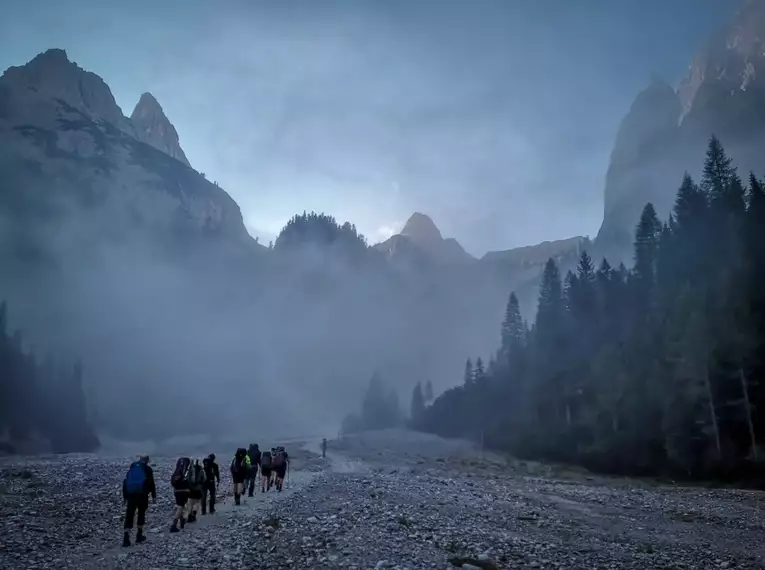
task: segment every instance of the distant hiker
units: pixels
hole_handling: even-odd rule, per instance
[[[264,451],[261,455],[261,492],[264,493],[271,488],[272,466],[272,453],[269,451]]]
[[[258,471],[261,461],[261,453],[257,444],[251,444],[248,450],[248,457],[250,461],[250,471],[248,476],[249,484],[247,491],[249,497],[253,497],[258,475]]]
[[[281,446],[276,449],[276,453],[273,458],[273,467],[276,477],[276,488],[278,492],[282,491],[285,476],[288,468],[289,458],[287,453],[284,447]]]
[[[252,463],[251,458],[248,451],[245,451],[245,471],[241,495],[244,496],[251,481],[252,469]]]
[[[149,502],[149,494],[156,504],[156,488],[152,469],[149,465],[149,456],[143,456],[137,461],[132,463],[123,481],[122,491],[126,509],[124,525],[123,547],[131,546],[130,537],[134,518],[137,510],[137,525],[136,544],[146,541],[143,529],[145,522],[145,517]]]
[[[215,454],[211,454],[203,460],[203,465],[205,472],[206,481],[202,501],[202,515],[207,514],[207,504],[209,499],[209,514],[215,513],[216,493],[217,487],[220,483],[220,476],[219,467],[215,460]]]
[[[270,487],[274,486],[275,480],[274,460],[274,458],[277,452],[277,448],[272,446],[271,451],[271,460],[272,464],[271,475],[269,479],[269,484],[268,488],[270,489]]]
[[[196,522],[199,509],[204,495],[204,491],[206,484],[206,477],[204,469],[197,458],[190,468],[188,477],[189,485],[189,513],[187,522],[192,523]]]
[[[184,514],[185,508],[189,500],[190,491],[189,474],[191,464],[191,460],[187,457],[182,457],[177,460],[175,469],[171,477],[171,485],[174,491],[174,496],[176,505],[176,509],[170,530],[171,534],[179,532],[178,524],[180,524],[180,529],[184,528],[186,521]]]
[[[230,470],[232,476],[234,491],[234,497],[235,505],[240,505],[240,498],[243,488],[244,480],[246,476],[247,464],[247,453],[245,448],[238,448],[231,463]]]
[[[323,438],[321,446],[322,456],[322,458],[326,458],[327,442],[326,438]]]

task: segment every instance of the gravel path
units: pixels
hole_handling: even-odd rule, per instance
[[[652,486],[641,482],[599,478],[478,452],[469,444],[403,432],[384,432],[331,442],[328,461],[307,452],[295,459],[290,488],[279,494],[273,492],[250,499],[244,507],[232,508],[230,497],[217,513],[173,536],[167,532],[173,505],[167,482],[174,459],[154,457],[161,498],[148,514],[148,543],[126,549],[119,548],[122,507],[118,492],[128,459],[76,456],[1,466],[0,488],[0,568],[249,568],[448,569],[461,565],[464,570],[504,568],[595,569],[765,569],[765,527],[760,506],[764,496],[759,492]],[[317,441],[306,449],[317,451]]]

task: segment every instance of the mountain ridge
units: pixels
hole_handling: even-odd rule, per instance
[[[697,165],[711,136],[716,135],[744,176],[751,170],[760,175],[760,157],[765,151],[765,54],[765,0],[744,0],[731,14],[731,18],[714,32],[692,58],[687,72],[676,88],[654,82],[638,94],[619,127],[610,158],[604,191],[604,218],[595,243],[605,248],[618,249],[623,259],[629,256],[632,233],[645,203],[651,201],[662,219],[670,214],[676,192],[689,165]],[[701,174],[700,165],[689,173],[697,179]]]

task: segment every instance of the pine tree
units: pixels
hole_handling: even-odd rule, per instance
[[[635,253],[634,257],[635,263],[634,270],[636,278],[642,291],[646,296],[654,286],[656,277],[656,264],[659,241],[662,228],[652,204],[648,203],[644,208],[637,226],[634,247]]]
[[[463,379],[463,385],[467,386],[472,384],[474,379],[474,374],[472,362],[469,357],[466,362],[465,367]]]
[[[719,140],[716,136],[712,136],[708,144],[701,183],[701,189],[713,200],[721,199],[724,195],[736,173],[731,160],[726,154]]]
[[[425,410],[425,400],[420,382],[418,382],[413,389],[410,407],[410,419],[414,426],[420,421],[424,414]]]
[[[511,355],[522,349],[525,344],[525,329],[521,314],[518,299],[513,291],[509,297],[501,330],[501,351],[505,359],[509,359]]]
[[[481,382],[485,377],[485,372],[483,362],[479,356],[476,360],[475,368],[473,373],[473,377],[475,382]]]
[[[427,404],[433,401],[434,396],[432,384],[430,380],[427,380],[424,389],[424,400],[426,404]]]

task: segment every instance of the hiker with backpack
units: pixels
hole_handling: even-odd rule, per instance
[[[327,445],[327,441],[326,438],[323,438],[321,446],[322,456],[322,458],[326,458]]]
[[[220,474],[218,465],[215,461],[215,454],[211,453],[208,457],[203,460],[203,467],[205,471],[206,482],[202,499],[202,515],[206,515],[207,511],[207,504],[209,499],[209,513],[214,515],[215,509],[217,487],[220,483]]]
[[[273,467],[276,477],[275,485],[278,492],[282,491],[285,476],[288,468],[289,460],[288,454],[283,446],[278,446],[272,460]]]
[[[264,493],[271,488],[272,467],[272,455],[270,451],[267,450],[261,453],[261,492]]]
[[[156,488],[152,469],[149,465],[149,456],[143,456],[137,461],[132,463],[125,476],[122,487],[123,501],[126,506],[124,525],[123,547],[131,546],[130,536],[135,516],[137,511],[137,522],[136,545],[143,542],[147,539],[143,531],[146,513],[149,503],[149,495],[151,495],[153,503],[156,503]]]
[[[240,499],[243,488],[244,481],[247,474],[247,450],[244,448],[238,448],[231,463],[230,470],[232,476],[234,492],[234,505],[240,505]]]
[[[249,486],[245,486],[249,497],[253,497],[261,459],[261,453],[257,444],[251,444],[248,450],[248,457],[250,461],[250,466],[248,476]]]
[[[186,506],[189,500],[190,492],[190,486],[188,478],[191,465],[191,460],[187,457],[182,457],[177,460],[175,469],[171,477],[171,485],[174,491],[174,496],[176,505],[176,509],[170,530],[171,534],[179,532],[178,524],[181,530],[185,527],[186,520],[184,516]]]
[[[196,459],[189,469],[188,481],[189,483],[189,513],[187,523],[195,523],[197,520],[197,514],[204,495],[204,491],[206,484],[206,476],[203,468],[198,459]]]

